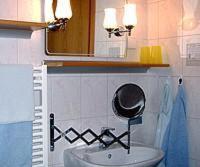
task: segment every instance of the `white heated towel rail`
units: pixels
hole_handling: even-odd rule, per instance
[[[47,66],[43,65],[39,67],[35,67],[33,70],[34,84],[35,104],[35,120],[33,123],[33,148],[32,167],[47,167],[48,165],[48,145],[47,126]]]

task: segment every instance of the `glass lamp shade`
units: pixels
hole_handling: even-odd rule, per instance
[[[116,13],[116,9],[114,8],[106,8],[105,10],[104,8],[105,14],[103,25],[105,29],[113,29],[117,28],[117,24]]]
[[[127,4],[124,6],[124,10],[123,23],[125,26],[135,26],[137,23],[136,7],[136,5],[134,4]]]
[[[54,18],[52,6],[53,0],[45,0],[45,22],[49,23],[54,21]]]
[[[72,16],[72,11],[71,7],[70,0],[57,0],[57,4],[56,13],[55,11],[56,18],[60,19],[65,18],[70,19]]]

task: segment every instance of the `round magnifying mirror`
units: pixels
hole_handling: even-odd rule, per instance
[[[122,119],[128,120],[128,119],[132,118],[136,118],[142,114],[145,108],[145,101],[146,101],[144,92],[140,86],[130,83],[128,84],[122,85],[122,86],[118,88],[114,95],[112,102],[113,112],[114,110],[115,115],[116,115]]]

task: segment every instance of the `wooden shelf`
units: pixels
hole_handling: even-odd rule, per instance
[[[116,67],[133,68],[143,68],[160,67],[169,67],[169,64],[143,64],[136,62],[123,62],[105,61],[47,61],[47,60],[43,62],[48,66],[46,67]]]
[[[17,30],[32,31],[40,30],[45,28],[46,26],[47,28],[47,24],[46,23],[32,22],[19,21],[9,20],[4,20],[0,19],[0,29],[7,30]]]

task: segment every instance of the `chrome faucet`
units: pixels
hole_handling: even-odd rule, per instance
[[[106,127],[102,127],[101,130],[101,134],[103,134],[102,137],[102,139],[104,142],[109,144],[113,139],[110,135],[110,133],[108,132],[116,130],[114,129],[116,128]],[[102,143],[99,143],[99,148],[103,149],[101,148],[105,149],[108,147],[106,146]]]

